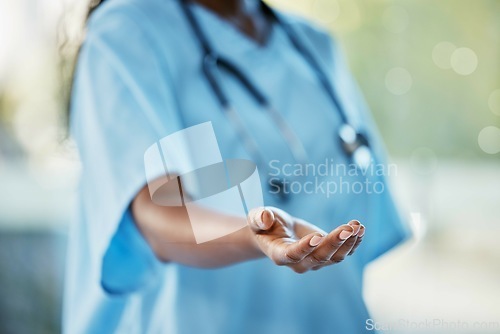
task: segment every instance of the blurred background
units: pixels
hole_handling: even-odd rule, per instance
[[[477,332],[500,332],[500,148],[500,0],[271,0],[271,5],[315,20],[337,37],[371,108],[392,159],[398,166],[398,172],[392,181],[403,211],[415,233],[415,239],[371,264],[365,274],[365,296],[375,320],[382,323],[404,319],[415,322],[438,319],[447,322],[479,323],[485,329]],[[81,38],[86,0],[0,0],[0,333],[54,333],[59,331],[67,228],[80,167],[73,143],[67,139],[65,111],[71,67],[78,42]]]

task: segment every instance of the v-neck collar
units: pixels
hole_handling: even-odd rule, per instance
[[[239,30],[230,23],[208,9],[196,3],[190,3],[193,12],[209,42],[216,53],[229,57],[238,57],[247,55],[264,54],[272,50],[276,42],[277,24],[273,23],[266,41],[264,45],[259,43]]]

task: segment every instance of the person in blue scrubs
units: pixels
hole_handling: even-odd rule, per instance
[[[267,169],[257,163],[265,207],[252,207],[247,217],[236,217],[203,208],[207,226],[221,222],[246,224],[244,228],[212,241],[196,244],[185,206],[161,206],[153,203],[148,188],[143,156],[149,147],[167,136],[206,122],[211,122],[223,158],[254,160],[243,142],[236,126],[224,113],[202,69],[202,50],[178,0],[107,0],[94,9],[89,18],[85,40],[81,48],[75,73],[70,114],[72,135],[78,146],[83,167],[77,207],[70,230],[63,321],[63,332],[68,333],[364,333],[369,315],[362,296],[362,273],[367,264],[406,238],[407,231],[399,216],[386,181],[386,173],[318,173],[306,176],[318,183],[339,185],[338,190],[325,193],[325,187],[290,192],[285,198],[275,195],[266,174],[296,165],[286,141],[273,120],[234,77],[222,70],[217,75],[240,118],[268,164]],[[349,159],[339,146],[335,132],[341,122],[339,110],[335,109],[310,66],[294,48],[282,27],[268,18],[257,0],[196,0],[187,4],[211,45],[219,54],[230,60],[264,92],[306,149],[310,165],[318,166],[333,161],[335,166],[348,165]],[[370,141],[373,165],[383,166],[385,162],[383,148],[373,122],[335,41],[325,32],[301,18],[278,12],[320,63],[353,125],[364,130]],[[177,166],[184,165],[187,154],[176,152],[178,157]],[[375,189],[352,187],[368,182],[379,185]]]

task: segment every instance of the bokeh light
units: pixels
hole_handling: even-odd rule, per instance
[[[495,89],[490,95],[488,100],[488,104],[491,111],[493,113],[496,115],[500,116],[500,89]]]
[[[411,89],[413,81],[411,75],[407,69],[399,67],[391,68],[386,74],[385,79],[385,85],[389,92],[395,95],[402,95],[407,93]]]
[[[451,66],[454,71],[458,74],[463,75],[469,75],[473,73],[476,69],[478,65],[478,58],[476,54],[471,48],[462,47],[457,49],[452,53],[451,58]]]
[[[479,146],[485,153],[492,154],[496,154],[500,152],[500,128],[493,126],[487,126],[481,130],[478,136],[478,142]]]

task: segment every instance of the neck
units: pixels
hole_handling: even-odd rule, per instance
[[[223,17],[235,17],[248,13],[249,7],[246,0],[191,0],[205,7]]]
[[[260,5],[260,0],[191,0],[213,12],[231,24],[237,29],[254,40],[259,44],[264,45],[271,30],[271,22],[262,12]]]

